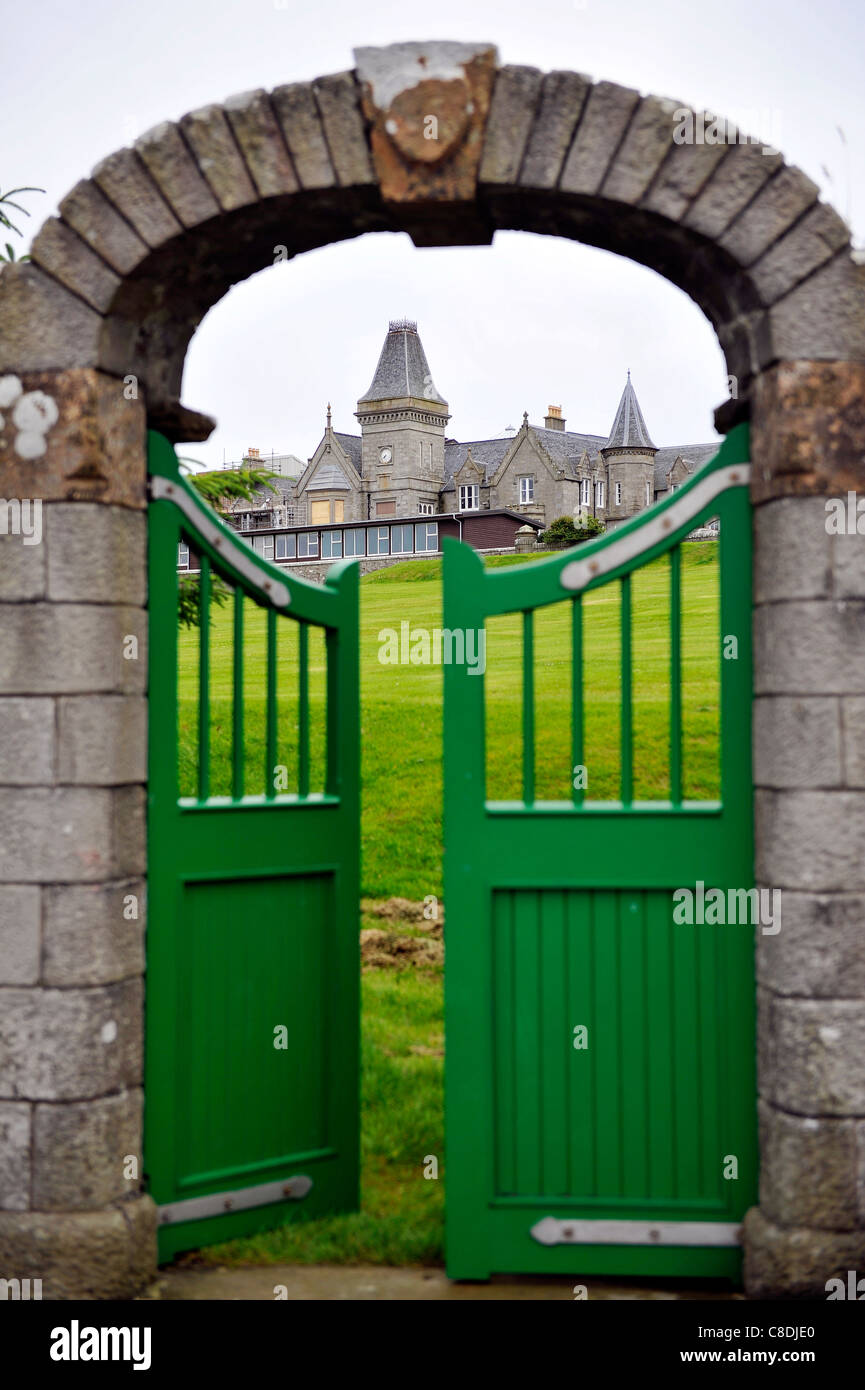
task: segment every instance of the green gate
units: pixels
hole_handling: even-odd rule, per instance
[[[144,1171],[159,1212],[159,1257],[282,1224],[297,1210],[316,1215],[356,1208],[359,1188],[359,819],[358,570],[353,562],[332,568],[324,587],[305,583],[264,560],[214,515],[180,473],[174,449],[159,433],[149,437],[149,813]],[[178,579],[178,548],[197,570],[197,580]],[[192,611],[192,625],[179,630],[178,615]]]
[[[476,633],[510,613],[510,646],[522,641],[521,729],[514,732],[514,760],[522,794],[511,800],[489,800],[485,732],[495,704],[498,647],[488,631],[485,676],[457,663],[445,668],[445,779],[447,1269],[453,1278],[485,1278],[494,1272],[739,1276],[741,1217],[757,1196],[754,925],[706,925],[699,910],[713,890],[750,889],[753,882],[751,744],[751,549],[747,426],[732,430],[715,458],[671,497],[598,540],[536,564],[485,571],[478,554],[456,541],[444,542],[444,620],[446,632]],[[680,543],[701,521],[720,518],[720,560],[713,625],[703,616],[692,631],[709,633],[720,757],[713,799],[688,796],[691,717],[691,609],[683,604],[683,572],[700,553],[691,546],[686,566]],[[615,799],[590,799],[596,767],[586,755],[586,730],[609,716],[584,694],[593,669],[584,641],[603,602],[617,604],[615,727],[620,778]],[[656,801],[634,796],[651,756],[640,735],[653,711],[638,699],[642,665],[632,655],[646,579],[663,586],[665,692],[661,704],[664,788]],[[550,688],[540,630],[557,603],[571,670],[558,694],[566,736],[559,757],[575,775],[569,800],[538,798],[536,748],[548,751],[547,728],[536,716],[536,681]],[[682,922],[688,899],[674,891],[690,889],[694,926]]]

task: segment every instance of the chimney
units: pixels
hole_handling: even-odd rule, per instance
[[[549,405],[547,414],[545,418],[545,429],[552,430],[565,431],[565,421],[562,415],[562,407],[559,405]]]
[[[260,452],[258,447],[254,447],[250,446],[247,452],[247,458],[259,460],[260,456]]]

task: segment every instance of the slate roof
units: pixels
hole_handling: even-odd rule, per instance
[[[311,482],[308,486],[307,491],[324,490],[350,490],[350,484],[343,471],[337,463],[333,461],[333,456],[331,453],[330,460],[321,462]]]
[[[585,451],[593,460],[604,443],[603,437],[568,431],[551,430],[529,426],[530,433],[536,437],[556,465],[562,468],[566,478],[577,479],[579,461]],[[513,443],[515,436],[508,436],[497,439],[466,442],[446,441],[443,491],[454,487],[453,478],[464,462],[470,447],[473,460],[484,467],[483,485],[488,485],[507,451]]]
[[[606,447],[617,447],[654,448],[630,379],[630,371],[616,414],[611,432],[606,442]]]
[[[668,486],[667,473],[679,455],[692,472],[697,471],[718,452],[722,441],[718,440],[712,444],[668,446],[659,449],[654,459],[654,487],[656,491],[665,491]]]
[[[362,437],[341,433],[334,430],[334,436],[354,466],[359,476],[362,474]]]
[[[415,321],[397,320],[390,323],[371,385],[358,402],[359,406],[387,399],[420,398],[445,406],[447,402],[439,395],[433,381]]]

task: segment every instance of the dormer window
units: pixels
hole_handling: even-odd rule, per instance
[[[475,484],[471,485],[461,485],[459,489],[459,507],[460,511],[476,510],[479,509],[479,485]]]

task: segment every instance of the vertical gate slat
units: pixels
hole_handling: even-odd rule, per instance
[[[631,576],[624,575],[621,580],[621,779],[621,802],[626,806],[631,804],[633,793],[633,722],[632,689]]]
[[[597,1176],[595,1160],[596,1125],[595,1120],[595,1074],[597,1043],[594,992],[592,893],[583,891],[572,891],[567,894],[568,929],[567,956],[569,1062],[568,1118],[569,1122],[569,1192],[597,1193]],[[587,1029],[586,1048],[574,1047],[574,1029],[581,1026]]]
[[[569,1048],[566,1008],[567,990],[565,915],[565,893],[550,891],[540,895],[538,926],[540,941],[541,1069],[541,1182],[539,1191],[550,1196],[566,1193],[568,1189],[567,1155],[568,1145],[568,1116],[567,1112]]]
[[[244,609],[244,593],[242,587],[237,585],[234,590],[233,663],[232,751],[232,795],[235,800],[242,799],[244,792],[244,627],[243,623]]]
[[[648,1168],[648,1193],[650,1197],[673,1199],[676,1193],[673,1155],[675,1150],[674,1108],[672,1104],[674,1071],[672,968],[673,927],[668,894],[653,892],[646,895],[646,986],[650,1010],[649,1025],[651,1042],[647,1050]]]
[[[590,1039],[590,1048],[594,1048],[596,1070],[595,1115],[599,1196],[621,1196],[622,1147],[620,978],[616,894],[607,890],[593,893],[595,1033]]]
[[[618,893],[619,963],[622,1053],[621,1057],[623,1190],[625,1195],[639,1200],[648,1184],[648,1136],[646,1082],[648,1066],[648,1025],[645,990],[645,895],[636,891]]]
[[[298,721],[299,725],[298,758],[298,793],[300,797],[307,797],[309,793],[309,675],[308,642],[309,630],[307,624],[301,623],[299,627],[299,665],[298,669],[299,691]]]
[[[211,575],[210,560],[203,554],[200,560],[199,589],[199,682],[198,697],[199,701],[198,720],[198,800],[203,801],[208,800],[210,780],[210,705],[209,684],[210,664],[209,657],[210,635]]]
[[[541,1139],[541,1021],[539,925],[539,895],[534,892],[514,893],[514,972],[516,987],[516,1002],[514,1023],[516,1086],[516,1174],[518,1191],[531,1193],[539,1190]]]
[[[266,653],[266,721],[265,744],[265,795],[269,800],[276,795],[277,733],[277,641],[276,612],[270,607],[267,611]]]
[[[517,1191],[515,1146],[516,1140],[516,1076],[514,1064],[515,1034],[514,905],[514,896],[502,893],[494,895],[492,909],[494,997],[495,1002],[493,1025],[495,1069],[495,1142],[496,1190],[498,1194],[513,1194]]]
[[[534,641],[533,610],[526,610],[523,615],[523,706],[522,710],[523,764],[523,799],[526,805],[531,805],[534,801],[534,779],[535,775],[534,760]]]
[[[584,765],[584,702],[583,679],[583,620],[582,597],[579,593],[572,601],[572,752],[571,765],[573,770]],[[575,804],[582,804],[585,793],[583,787],[574,785],[576,781],[576,772],[572,771],[573,800]]]
[[[670,800],[675,807],[681,805],[682,797],[682,699],[681,676],[681,550],[677,545],[670,553],[670,761]]]

